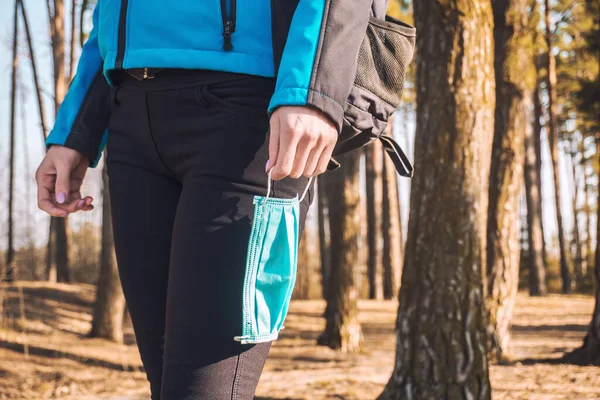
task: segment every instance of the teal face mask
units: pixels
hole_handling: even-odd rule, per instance
[[[269,171],[267,196],[254,196],[254,218],[249,242],[243,293],[243,318],[242,335],[233,338],[243,344],[268,342],[276,339],[286,317],[296,277],[297,265],[297,254],[299,234],[300,203],[304,198],[310,186],[312,177],[299,200],[297,196],[292,199],[278,199],[269,197],[271,186],[271,173]]]

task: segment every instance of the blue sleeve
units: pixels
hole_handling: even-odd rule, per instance
[[[360,46],[364,38],[371,10],[371,0],[300,0],[293,16],[278,70],[276,88],[269,106],[269,112],[273,112],[279,106],[308,106],[319,109],[332,120],[339,130],[341,127],[345,102],[350,92],[356,73],[356,65]]]
[[[75,149],[83,154],[89,159],[91,167],[96,167],[107,137],[106,129],[110,112],[110,87],[103,74],[103,60],[99,50],[97,25],[98,27],[99,0],[93,12],[93,28],[82,50],[76,73],[67,93],[58,111],[54,126],[46,140],[46,146],[60,145]]]

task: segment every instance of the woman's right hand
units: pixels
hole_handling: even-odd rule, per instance
[[[90,161],[78,151],[59,145],[52,145],[49,149],[35,174],[38,191],[38,207],[49,214],[56,217],[65,217],[72,213],[83,210],[88,211],[93,209],[93,198],[89,196],[82,198],[80,189]]]

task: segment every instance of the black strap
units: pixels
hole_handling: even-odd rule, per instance
[[[384,149],[393,162],[396,170],[401,176],[411,178],[413,175],[413,168],[410,162],[398,143],[394,141],[394,139],[388,136],[382,135],[379,138],[382,143]],[[331,158],[327,168],[328,171],[333,171],[339,168],[340,164],[335,159]],[[356,149],[352,151],[358,150]]]
[[[384,149],[393,162],[397,171],[401,176],[409,178],[413,176],[413,167],[398,143],[394,141],[394,139],[388,136],[382,135],[379,138],[383,145]]]

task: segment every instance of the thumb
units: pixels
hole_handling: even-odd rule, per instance
[[[277,161],[278,153],[279,149],[280,135],[280,126],[279,113],[275,112],[272,116],[270,120],[270,126],[269,149],[269,159],[266,166],[266,172],[267,172],[274,167]]]
[[[64,162],[60,162],[56,164],[56,173],[55,194],[57,203],[62,204],[65,202],[70,192],[70,181],[71,169],[69,164]]]

